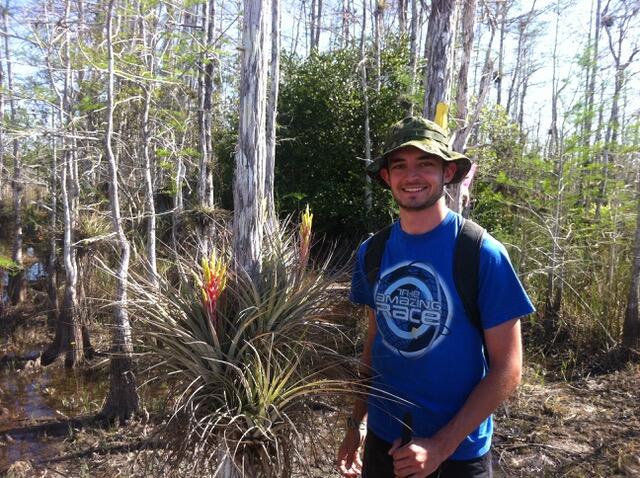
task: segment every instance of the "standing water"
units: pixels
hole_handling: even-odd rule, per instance
[[[71,423],[68,417],[80,417],[95,413],[104,395],[104,387],[88,379],[80,373],[55,366],[51,369],[31,368],[28,361],[24,370],[16,370],[9,366],[0,372],[0,471],[19,461],[28,461],[33,463],[58,456],[62,448],[61,442],[67,437]]]

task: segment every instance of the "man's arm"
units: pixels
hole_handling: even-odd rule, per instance
[[[338,469],[343,476],[348,478],[360,476],[361,463],[359,456],[359,450],[363,443],[366,432],[366,425],[365,425],[367,410],[367,399],[366,395],[359,395],[355,400],[354,406],[351,415],[351,421],[356,424],[361,424],[353,428],[348,427],[344,438],[338,452],[337,461]],[[367,333],[364,344],[361,360],[360,376],[369,376],[371,367],[371,350],[377,331],[377,327],[375,317],[375,312],[370,308],[366,306],[366,312],[368,323]]]
[[[400,439],[396,440],[390,452],[394,459],[394,470],[399,477],[409,476],[424,477],[431,473],[456,450],[460,443],[488,417],[517,387],[521,380],[522,366],[522,346],[519,319],[514,319],[484,331],[486,349],[489,357],[490,367],[488,373],[473,390],[460,410],[448,423],[433,436],[428,438],[415,438],[407,445],[400,447]]]

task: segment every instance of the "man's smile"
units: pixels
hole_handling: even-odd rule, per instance
[[[419,192],[424,190],[427,188],[424,186],[414,186],[410,187],[404,187],[403,186],[402,191],[406,192],[413,193]]]

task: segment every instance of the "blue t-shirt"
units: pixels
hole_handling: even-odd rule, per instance
[[[354,303],[367,305],[376,311],[377,332],[372,348],[373,388],[368,399],[368,426],[379,437],[391,443],[401,435],[401,418],[408,412],[412,414],[414,436],[430,437],[449,422],[462,406],[473,389],[486,374],[487,366],[482,350],[482,338],[466,313],[453,281],[453,261],[455,242],[461,227],[462,216],[449,211],[442,223],[427,233],[414,235],[404,232],[397,221],[393,226],[382,258],[379,280],[371,291],[363,268],[367,241],[359,249],[352,279],[351,299]],[[534,309],[513,268],[503,245],[486,233],[481,244],[480,258],[479,299],[482,327],[486,329],[531,313]],[[489,450],[493,426],[490,416],[463,441],[450,458],[458,460],[467,460],[481,456]]]

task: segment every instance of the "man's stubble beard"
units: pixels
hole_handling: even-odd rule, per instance
[[[410,205],[402,203],[394,193],[393,196],[399,208],[404,210],[413,212],[426,210],[433,206],[443,197],[444,193],[445,184],[444,183],[444,176],[437,191],[436,189],[435,194],[431,194],[426,198],[424,202],[414,205]]]

